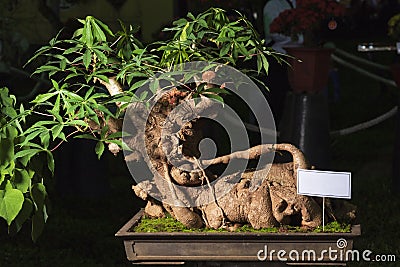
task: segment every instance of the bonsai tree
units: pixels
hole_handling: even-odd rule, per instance
[[[84,138],[97,141],[95,152],[100,158],[107,148],[113,154],[124,152],[126,162],[141,174],[143,165],[136,169],[135,162],[144,162],[154,177],[161,177],[154,180],[141,180],[132,187],[138,196],[149,201],[145,211],[151,216],[161,217],[167,212],[189,227],[221,227],[233,223],[250,223],[254,228],[266,227],[283,223],[296,223],[313,228],[321,223],[320,206],[313,198],[296,195],[295,184],[296,168],[309,168],[300,150],[288,144],[265,144],[212,159],[201,159],[198,147],[207,121],[201,121],[198,114],[206,110],[211,117],[221,111],[215,109],[216,101],[221,107],[226,96],[250,81],[245,79],[229,87],[232,72],[224,66],[235,66],[262,85],[257,76],[268,72],[268,57],[282,62],[281,56],[265,46],[263,41],[248,20],[238,12],[232,21],[223,9],[212,8],[195,17],[190,13],[184,18],[174,21],[172,27],[164,30],[172,36],[167,40],[155,42],[145,46],[134,36],[139,28],[121,23],[121,30],[113,33],[106,24],[91,16],[79,21],[82,25],[70,39],[62,40],[57,36],[38,51],[30,61],[41,60],[42,64],[33,74],[46,73],[53,84],[51,89],[39,95],[28,106],[20,104],[17,108],[15,98],[9,95],[6,88],[1,89],[0,143],[2,152],[0,158],[0,216],[6,220],[11,230],[19,231],[24,222],[30,220],[32,224],[32,236],[34,240],[40,235],[47,218],[47,196],[45,184],[45,176],[54,172],[53,150],[62,149],[62,144],[71,138]],[[241,159],[254,159],[276,150],[288,150],[293,156],[293,162],[285,164],[269,164],[263,169],[229,172],[226,177],[234,177],[234,182],[218,184],[224,188],[229,184],[229,192],[224,193],[222,198],[217,198],[216,187],[211,185],[218,180],[219,171],[205,166],[217,166]],[[182,200],[182,191],[176,190],[177,186],[189,187],[202,186],[212,192],[210,199],[197,206],[189,205]],[[185,68],[184,63],[195,63],[196,70]],[[178,155],[185,160],[177,165],[172,162]],[[255,70],[247,68],[246,60],[255,64]],[[248,185],[258,176],[255,189]],[[183,168],[185,163],[191,164],[190,168]]]

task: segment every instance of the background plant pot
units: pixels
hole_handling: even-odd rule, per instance
[[[310,164],[320,169],[329,169],[330,167],[331,156],[330,149],[330,135],[329,110],[326,97],[322,93],[308,94],[302,94],[289,92],[286,97],[282,119],[279,126],[280,135],[279,136],[279,142],[285,142],[293,144],[302,150]]]
[[[400,89],[400,63],[395,63],[391,65],[390,68],[392,75],[393,79],[396,83],[397,87],[399,87]]]
[[[284,49],[294,58],[288,59],[291,66],[288,70],[288,78],[290,86],[295,93],[315,93],[320,91],[327,86],[329,72],[331,65],[331,55],[334,50],[335,49],[327,48],[292,47],[285,47]]]

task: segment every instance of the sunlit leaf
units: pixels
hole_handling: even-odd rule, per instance
[[[24,201],[24,197],[22,192],[20,190],[12,188],[11,182],[9,181],[8,180],[4,190],[0,190],[0,217],[4,218],[7,222],[8,225],[10,225],[12,221],[13,221],[20,211],[22,207]]]
[[[42,151],[43,150],[37,149],[27,149],[20,151],[15,154],[14,159],[17,159],[23,157],[28,157],[30,158],[38,153]]]
[[[87,48],[83,56],[83,62],[86,69],[88,69],[89,66],[91,62],[92,54],[91,56],[91,51],[88,49]]]

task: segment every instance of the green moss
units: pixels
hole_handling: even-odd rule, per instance
[[[228,232],[228,229],[209,229],[211,228],[192,229],[186,228],[182,223],[176,220],[169,215],[164,218],[157,218],[155,219],[144,216],[141,220],[139,224],[132,229],[132,231],[137,232],[145,232],[149,233],[154,232]],[[300,227],[290,226],[285,225],[278,227],[255,229],[248,225],[243,225],[235,230],[234,232],[249,232],[264,233],[268,233],[307,232],[322,232],[322,226],[318,227],[313,230],[308,230]],[[343,233],[351,231],[351,225],[347,224],[341,223],[334,221],[335,222],[328,223],[325,227],[325,232],[334,233]]]
[[[335,221],[328,223],[325,227],[324,232],[339,233],[344,233],[351,232],[351,225],[346,223],[340,223],[336,221]],[[320,226],[315,229],[314,228],[314,232],[322,232],[324,227]]]

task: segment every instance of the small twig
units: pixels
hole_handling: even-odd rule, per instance
[[[123,36],[119,36],[110,46],[111,47],[113,47],[122,37]]]
[[[50,114],[43,113],[32,110],[32,113],[40,115],[54,118],[54,116]]]
[[[108,77],[109,81],[108,83],[100,79],[95,79],[96,82],[96,80],[98,81],[103,85],[105,86],[111,96],[115,96],[116,95],[124,92],[121,85],[119,83],[114,77]],[[118,102],[115,104],[119,107],[125,103],[119,102]]]
[[[64,140],[60,140],[62,141],[58,143],[55,147],[50,150],[52,152],[53,152],[64,142],[66,141]],[[81,131],[77,130],[67,135],[66,138],[67,139],[73,135]]]

